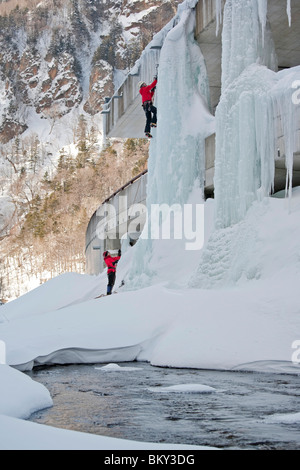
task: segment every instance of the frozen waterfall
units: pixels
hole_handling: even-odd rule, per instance
[[[169,32],[161,51],[157,92],[158,120],[159,124],[150,147],[148,200],[148,204],[158,203],[177,204],[182,204],[186,203],[195,183],[202,188],[204,180],[204,138],[214,130],[214,119],[210,113],[208,105],[209,101],[209,89],[204,59],[200,49],[194,38],[195,15],[193,10],[187,8],[181,12],[179,23]]]
[[[133,253],[133,260],[126,282],[127,288],[143,287],[158,279],[160,267],[172,257],[168,254],[171,250],[178,259],[184,255],[185,246],[178,240],[169,240],[164,245],[151,236],[151,208],[155,205],[165,205],[174,209],[173,214],[176,220],[176,207],[182,207],[191,201],[195,204],[203,201],[205,171],[204,138],[216,132],[215,185],[215,221],[213,233],[199,256],[199,269],[192,285],[209,287],[237,282],[244,268],[239,265],[236,253],[245,248],[250,250],[256,238],[255,230],[251,231],[244,223],[248,210],[256,202],[262,200],[271,193],[274,185],[275,163],[280,139],[285,152],[287,170],[287,193],[291,195],[293,167],[293,156],[296,148],[299,117],[299,106],[294,106],[295,84],[299,82],[299,67],[277,72],[277,59],[268,18],[268,0],[226,0],[222,18],[222,0],[215,0],[216,14],[216,32],[223,22],[222,41],[222,82],[221,97],[214,118],[210,112],[209,101],[209,87],[204,59],[199,46],[194,37],[196,0],[188,0],[179,6],[177,16],[155,39],[162,46],[155,103],[158,109],[158,128],[154,130],[150,148],[147,197],[148,221]],[[247,275],[249,279],[260,275],[257,266],[251,266]],[[287,0],[287,12],[290,25],[292,21],[291,5]],[[241,232],[235,227],[241,223]],[[162,213],[159,224],[164,222]]]
[[[151,260],[155,258],[155,252],[157,245],[151,238],[154,220],[151,216],[153,206],[163,204],[173,208],[181,208],[188,203],[191,194],[197,192],[199,204],[203,201],[205,163],[204,148],[205,138],[214,132],[214,119],[209,109],[209,87],[204,59],[199,46],[194,38],[195,18],[194,7],[198,1],[190,0],[180,5],[172,28],[164,40],[160,57],[157,92],[154,105],[158,107],[158,128],[154,130],[149,152],[147,198],[148,222],[140,239],[137,244],[130,276],[130,284],[144,285],[152,278]]]
[[[227,0],[224,9],[222,45],[222,94],[216,113],[216,148],[215,171],[216,228],[229,227],[242,220],[252,203],[270,194],[274,182],[275,160],[277,153],[277,135],[278,121],[284,123],[285,148],[289,179],[289,188],[291,189],[293,155],[294,123],[293,119],[296,107],[292,105],[292,91],[291,83],[287,87],[279,85],[282,79],[287,84],[287,75],[291,76],[293,72],[276,73],[277,63],[275,50],[269,25],[267,21],[267,1],[255,0]]]
[[[209,288],[227,285],[235,285],[241,279],[256,279],[260,277],[260,268],[259,261],[252,258],[253,246],[260,241],[255,228],[255,214],[268,209],[267,199],[250,214],[248,210],[271,193],[274,184],[275,162],[279,146],[284,150],[287,172],[286,192],[291,196],[294,152],[299,149],[299,136],[300,111],[298,104],[300,67],[295,67],[277,72],[276,58],[274,46],[267,18],[267,1],[253,0],[227,0],[224,8],[222,43],[222,94],[216,113],[215,205],[215,228],[200,256],[199,267],[196,276],[191,282],[191,286]],[[248,259],[247,265],[242,265],[240,260]],[[288,13],[291,22],[291,15],[288,2]]]

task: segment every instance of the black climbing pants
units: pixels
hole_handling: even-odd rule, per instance
[[[108,280],[107,291],[107,295],[111,295],[115,282],[116,278],[116,272],[111,272],[109,273],[108,274]]]
[[[156,124],[157,122],[157,109],[153,104],[151,101],[147,101],[143,103],[143,108],[145,112],[146,116],[146,120],[145,133],[150,133],[151,123]]]

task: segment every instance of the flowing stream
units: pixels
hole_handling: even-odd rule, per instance
[[[140,441],[213,446],[224,449],[279,449],[300,450],[300,379],[299,375],[246,372],[228,372],[203,370],[158,368],[145,363],[133,362],[108,367],[102,364],[42,367],[28,373],[33,379],[45,385],[50,392],[54,403],[54,407],[35,413],[30,419],[35,422],[72,430],[120,438]],[[298,418],[284,423],[278,416],[294,415],[298,413]],[[182,386],[181,393],[168,388],[176,385]],[[204,389],[198,385],[209,386],[216,390]]]

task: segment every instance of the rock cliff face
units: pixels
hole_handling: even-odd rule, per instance
[[[58,120],[80,105],[87,114],[94,115],[100,111],[103,103],[103,98],[112,94],[117,77],[129,70],[152,37],[158,31],[174,16],[179,0],[42,0],[38,2],[34,0],[10,0],[0,3],[0,72],[0,143],[5,144],[31,126],[33,113],[43,119]]]

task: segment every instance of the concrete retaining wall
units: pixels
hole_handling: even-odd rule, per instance
[[[91,275],[98,274],[105,268],[102,257],[103,252],[107,250],[113,252],[117,251],[121,246],[121,239],[123,235],[129,232],[133,244],[142,230],[145,222],[146,210],[146,202],[147,172],[144,172],[136,178],[132,180],[101,204],[90,220],[86,233],[86,273]]]

